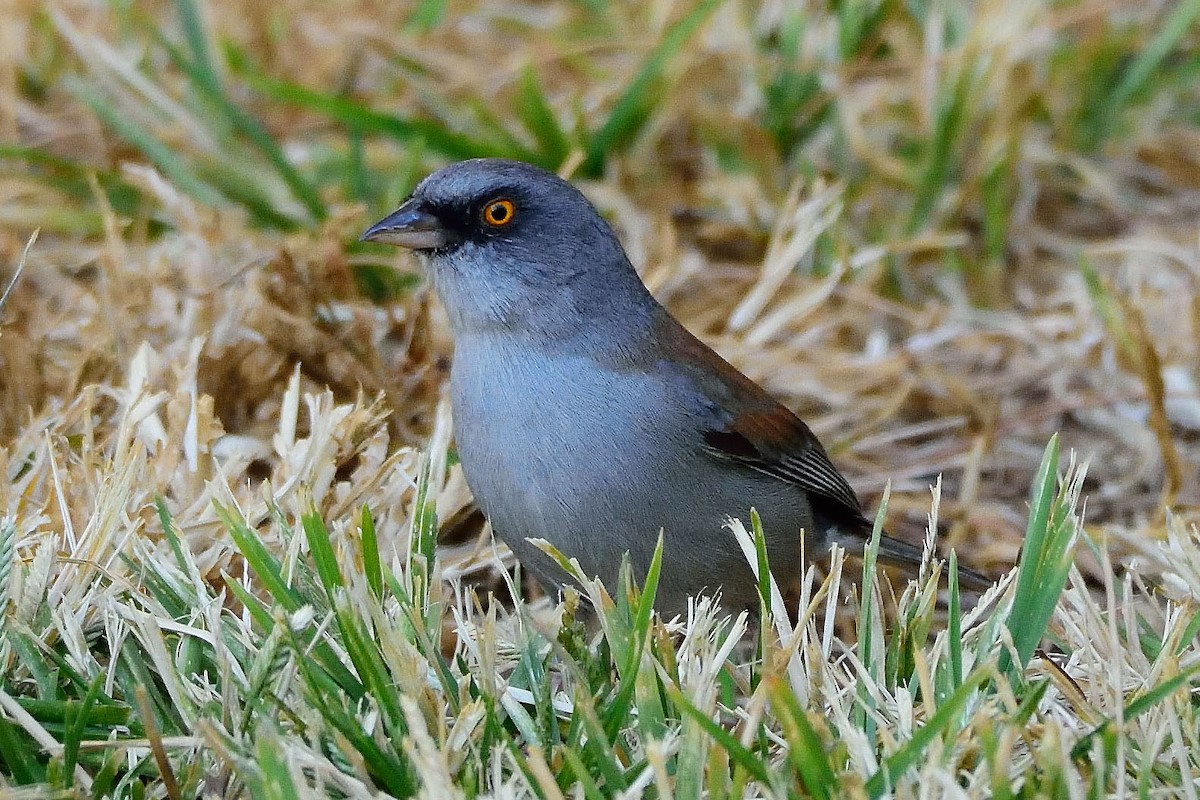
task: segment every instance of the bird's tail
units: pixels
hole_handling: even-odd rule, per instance
[[[884,534],[880,539],[878,558],[882,563],[893,566],[915,568],[920,566],[925,555],[922,549]],[[869,540],[870,531],[856,531],[847,533],[839,527],[833,539],[850,553],[861,556]],[[982,574],[958,564],[959,584],[971,591],[983,592],[991,588],[994,582]]]

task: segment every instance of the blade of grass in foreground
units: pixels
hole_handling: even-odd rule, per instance
[[[576,749],[572,748],[564,748],[561,752],[571,772],[571,777],[575,779],[570,785],[576,783],[583,788],[584,797],[588,800],[603,800],[606,796],[589,773],[587,768]]]
[[[1182,690],[1186,692],[1192,679],[1200,673],[1200,663],[1197,663],[1166,680],[1142,694],[1125,706],[1122,715],[1123,721],[1127,723],[1162,702],[1175,693]],[[1095,739],[1116,733],[1117,720],[1109,718],[1083,737],[1076,743],[1071,752],[1072,758],[1080,759],[1086,756]]]
[[[881,658],[877,657],[874,633],[879,617],[874,605],[878,583],[877,562],[883,527],[890,498],[890,481],[880,501],[870,539],[864,552],[862,578],[860,585],[860,605],[858,619],[858,654],[860,662],[877,685],[883,685],[883,671],[880,667]],[[870,712],[874,705],[874,700],[865,683],[860,681],[857,686],[859,702],[854,711],[856,721],[870,741],[875,735],[875,724],[873,716]]]
[[[233,539],[235,544],[268,593],[290,613],[296,612],[304,603],[304,599],[284,579],[279,561],[266,547],[257,533],[236,516],[232,510],[220,504],[214,504],[215,513],[222,524]]]
[[[829,760],[824,742],[797,702],[794,694],[786,681],[777,676],[767,677],[767,687],[771,702],[788,744],[788,756],[806,792],[813,797],[823,800],[832,797],[831,792],[837,785],[834,769]]]
[[[361,511],[360,522],[360,528],[361,544],[363,552],[363,566],[366,579],[374,596],[377,600],[382,597],[383,581],[383,572],[380,558],[374,521],[367,505],[364,504]]]
[[[1056,434],[1047,444],[1032,490],[1029,521],[1013,594],[1013,603],[1006,622],[1020,663],[1013,663],[1007,650],[1000,657],[999,668],[1014,683],[1020,682],[1024,668],[1042,638],[1063,590],[1072,561],[1072,551],[1077,532],[1074,508],[1083,477],[1083,469],[1071,470],[1056,492],[1059,445]]]
[[[646,701],[646,697],[637,695],[642,657],[645,650],[653,613],[653,605],[661,570],[663,541],[661,533],[646,576],[644,590],[619,591],[613,615],[623,622],[611,630],[622,630],[611,643],[621,682],[617,695],[605,712],[605,728],[610,740],[615,739],[626,720],[629,709],[635,706],[635,700]],[[648,713],[652,718],[645,723],[661,729],[661,710],[654,710],[639,702],[636,706],[644,713]],[[626,589],[632,587],[630,564],[627,557],[623,562],[619,582]],[[636,602],[630,603],[630,594],[636,595]]]
[[[902,774],[925,757],[931,744],[955,723],[970,696],[991,677],[990,669],[982,668],[977,670],[944,702],[939,706],[935,714],[922,726],[915,731],[911,739],[895,752],[891,754],[880,768],[866,783],[867,794],[872,798],[882,797],[893,784],[894,777]]]
[[[98,672],[93,679],[81,703],[72,707],[63,715],[64,727],[62,738],[63,752],[63,774],[71,774],[74,770],[79,753],[80,744],[83,739],[91,710],[100,697],[104,676],[103,672]]]
[[[257,533],[229,509],[219,504],[214,504],[214,510],[248,564],[273,601],[278,604],[289,614],[294,614],[307,604],[308,600],[284,580],[280,564],[267,548]],[[355,675],[345,667],[328,642],[319,639],[316,643],[296,642],[296,652],[307,652],[327,670],[340,690],[356,701],[365,694],[365,688]],[[270,613],[261,600],[233,579],[226,583],[263,629],[270,629],[273,624]],[[300,659],[307,663],[309,659]]]
[[[956,552],[951,550],[948,563],[949,590],[947,633],[947,639],[949,652],[951,684],[953,689],[957,689],[963,683],[962,624],[961,602]]]
[[[754,545],[758,579],[756,586],[759,599],[759,629],[756,644],[756,659],[760,665],[765,664],[766,654],[769,649],[769,638],[774,633],[770,624],[772,604],[771,587],[771,576],[769,570],[769,562],[766,546],[765,532],[762,527],[760,518],[756,510],[751,508],[751,531]],[[751,675],[751,690],[757,689],[762,679],[762,672],[756,668]]]
[[[309,510],[302,515],[302,524],[314,563],[333,612],[342,646],[354,668],[355,675],[380,709],[388,735],[403,736],[407,730],[400,708],[400,695],[393,676],[380,652],[377,638],[370,629],[369,618],[362,609],[352,603],[330,540],[329,530],[310,500]]]
[[[0,754],[10,775],[19,784],[31,784],[45,781],[45,770],[34,757],[37,748],[32,739],[14,723],[0,715]]]
[[[283,751],[284,746],[278,730],[273,724],[264,724],[255,732],[254,743],[255,762],[252,768],[245,769],[240,773],[248,778],[247,783],[254,791],[255,796],[272,800],[299,800],[308,793],[302,793],[294,779]]]
[[[302,526],[309,546],[310,553],[322,584],[332,604],[338,591],[345,586],[331,542],[328,529],[309,497],[307,502],[308,510],[301,517]]]
[[[740,765],[750,776],[767,786],[771,785],[770,775],[766,763],[758,756],[743,746],[733,735],[690,702],[679,690],[673,687],[667,687],[666,692],[673,706],[700,727],[712,740],[712,744],[723,748],[736,765]]]

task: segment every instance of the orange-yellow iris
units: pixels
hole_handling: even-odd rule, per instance
[[[484,209],[482,215],[485,222],[490,225],[496,227],[502,227],[509,224],[515,217],[515,204],[510,199],[498,199],[487,204]]]

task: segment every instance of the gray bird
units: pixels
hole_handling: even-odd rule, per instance
[[[409,247],[421,255],[449,318],[455,345],[450,387],[458,451],[468,484],[494,530],[547,589],[561,586],[568,578],[529,538],[544,538],[613,590],[623,553],[628,552],[636,575],[644,576],[662,529],[664,553],[656,606],[666,617],[686,611],[687,597],[720,591],[724,608],[738,610],[757,606],[756,582],[726,522],[731,515],[748,522],[752,506],[761,516],[771,568],[782,587],[794,582],[802,572],[801,531],[808,538],[803,552],[814,556],[836,542],[861,553],[871,526],[855,494],[805,423],[686,330],[646,289],[610,227],[578,189],[548,171],[520,162],[482,158],[450,165],[426,177],[397,211],[368,229],[361,239]],[[889,562],[918,565],[923,553],[913,546],[885,536],[879,555]],[[964,570],[963,585],[988,586],[984,577]]]

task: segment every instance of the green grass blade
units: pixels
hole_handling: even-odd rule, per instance
[[[62,762],[64,775],[69,775],[73,773],[79,753],[79,745],[83,739],[86,726],[91,722],[91,711],[99,698],[104,681],[104,673],[98,673],[92,681],[81,703],[72,705],[71,710],[63,715],[64,729],[61,741],[63,746]]]
[[[356,616],[344,593],[340,593],[335,608],[335,615],[342,644],[355,668],[357,676],[369,695],[376,701],[389,736],[400,738],[407,734],[407,727],[402,714],[399,688],[382,656],[378,645],[364,621]]]
[[[837,786],[836,774],[827,754],[825,744],[800,706],[786,681],[771,677],[767,686],[773,709],[777,716],[784,737],[788,743],[788,758],[808,795],[820,800],[826,800],[832,797],[831,790]]]
[[[160,495],[155,498],[155,505],[160,525],[179,570],[186,575],[189,569],[188,560],[184,554],[182,544],[179,538],[177,529],[173,522],[170,512],[166,505],[165,499]]]
[[[326,218],[327,210],[317,190],[287,159],[281,147],[257,120],[231,100],[219,83],[205,77],[205,73],[173,49],[168,47],[176,63],[193,81],[193,85],[208,104],[220,114],[233,129],[245,137],[250,144],[264,156],[313,219],[319,221]]]
[[[360,202],[367,203],[372,199],[373,195],[365,161],[365,153],[364,138],[361,132],[353,126],[349,126],[347,131],[346,190],[348,196]]]
[[[504,157],[535,164],[548,168],[556,166],[547,163],[540,153],[529,149],[528,145],[510,130],[499,114],[483,99],[473,99],[466,104],[473,121],[472,126],[476,132],[475,138],[487,143]]]
[[[999,669],[1008,673],[1010,681],[1018,684],[1026,664],[1041,640],[1064,587],[1071,562],[1071,548],[1076,532],[1071,505],[1073,487],[1065,485],[1056,492],[1059,446],[1057,434],[1048,443],[1034,483],[1030,506],[1030,516],[1013,594],[1013,603],[1006,622],[1020,663],[1014,665],[1007,651],[1000,656]],[[1078,482],[1078,474],[1072,480]]]
[[[51,698],[57,696],[59,676],[73,674],[62,655],[55,651],[40,648],[34,638],[17,629],[10,629],[5,632],[7,641],[36,684],[38,695],[43,698]]]
[[[304,222],[303,217],[291,215],[287,209],[280,209],[278,200],[270,195],[257,175],[261,168],[256,159],[246,158],[244,153],[238,152],[219,158],[195,158],[194,168],[201,179],[213,186],[229,201],[245,208],[258,225],[284,231],[294,230]]]
[[[297,611],[304,603],[304,599],[284,580],[280,563],[265,546],[257,534],[227,508],[219,504],[215,504],[215,511],[222,524],[233,539],[235,544],[268,593],[290,613]]]
[[[374,522],[368,506],[364,504],[361,511],[360,526],[361,545],[363,550],[364,572],[372,593],[377,600],[382,597],[383,589],[383,574]]]
[[[271,613],[261,600],[244,587],[232,576],[227,573],[221,573],[226,585],[234,597],[245,609],[259,628],[265,630],[270,630],[273,624]]]
[[[279,146],[262,125],[230,98],[223,88],[208,45],[208,39],[200,10],[192,0],[174,0],[181,21],[190,58],[186,58],[166,41],[161,41],[175,62],[192,80],[193,85],[233,128],[243,134],[257,150],[264,155],[314,220],[323,220],[327,213],[318,192],[290,163]]]
[[[113,106],[95,88],[74,80],[68,83],[68,89],[97,115],[103,123],[119,137],[137,149],[174,184],[181,190],[203,204],[215,207],[227,205],[219,192],[196,176],[187,164],[167,146],[155,138]]]
[[[938,738],[955,725],[967,701],[990,676],[989,670],[979,668],[942,704],[928,721],[914,732],[912,738],[888,757],[880,768],[866,783],[867,794],[874,800],[883,796],[892,785],[894,776],[900,775],[926,757],[929,746]]]
[[[223,506],[216,504],[215,510],[239,551],[273,600],[289,614],[293,614],[306,604],[307,600],[283,579],[280,564],[267,549],[258,535]],[[329,672],[339,688],[356,700],[362,697],[365,691],[360,681],[347,669],[327,642],[318,641],[311,649],[314,656]],[[271,630],[274,624],[271,614],[255,596],[244,589],[236,580],[230,579],[225,583],[251,613],[261,630]],[[300,653],[308,653],[310,649],[306,643],[300,642],[295,649]]]
[[[882,24],[894,4],[892,0],[883,0],[879,2],[872,0],[840,0],[834,5],[836,13],[839,53],[843,61],[850,61],[867,55],[864,48]]]
[[[951,685],[955,690],[962,685],[963,678],[962,631],[962,614],[959,581],[956,552],[952,550],[949,555],[948,569],[949,577],[949,591],[947,633],[950,663]]]
[[[356,101],[321,93],[294,83],[274,79],[248,71],[250,67],[243,67],[242,75],[252,89],[272,99],[316,112],[340,121],[364,134],[380,134],[406,143],[416,140],[423,141],[427,147],[443,156],[456,160],[478,157],[503,156],[505,152],[491,144],[451,131],[438,123],[404,118],[375,111]]]
[[[1127,704],[1123,711],[1123,720],[1127,724],[1136,717],[1152,708],[1177,692],[1190,690],[1191,680],[1200,673],[1200,663],[1196,663],[1154,687]],[[1115,733],[1117,724],[1114,719],[1108,719],[1080,739],[1071,750],[1072,758],[1081,759],[1086,757],[1096,738],[1106,736]]]
[[[1107,137],[1115,128],[1118,115],[1126,109],[1134,97],[1152,85],[1167,59],[1189,32],[1194,32],[1195,23],[1200,16],[1200,0],[1183,0],[1174,5],[1164,24],[1160,27],[1147,45],[1138,52],[1123,73],[1120,80],[1110,94],[1106,104],[1108,112],[1105,116],[1102,136]]]
[[[1030,720],[1037,711],[1039,706],[1047,691],[1053,683],[1047,679],[1035,682],[1029,686],[1017,710],[1010,718],[1010,722],[1022,726]]]
[[[322,518],[310,501],[309,510],[301,515],[301,522],[312,557],[322,584],[332,600],[336,592],[345,586],[330,539],[330,533]]]
[[[422,33],[430,31],[437,27],[445,17],[448,4],[448,0],[420,0],[405,25],[405,29],[414,33]]]
[[[192,0],[174,0],[175,9],[179,17],[185,41],[196,70],[196,76],[199,81],[207,84],[216,85],[219,81],[208,44],[208,39],[201,11]]]
[[[646,741],[662,739],[669,729],[664,700],[656,671],[652,668],[640,668],[635,679],[635,703],[637,710],[637,722],[640,735]]]
[[[622,725],[627,724],[627,714],[638,697],[639,675],[653,613],[653,604],[661,571],[663,540],[661,532],[647,573],[644,590],[639,593],[633,590],[628,557],[623,560],[618,581],[623,590],[618,592],[615,615],[623,620],[628,619],[627,624],[614,625],[610,622],[609,631],[615,634],[612,638],[612,650],[620,679],[618,691],[612,702],[605,707],[605,730],[610,740],[616,738]],[[630,607],[629,600],[630,589],[638,595],[636,604]]]
[[[324,673],[306,660],[300,658],[298,665],[313,707],[320,710],[322,720],[332,729],[340,733],[377,780],[387,791],[398,797],[410,797],[416,792],[416,779],[407,758],[391,749],[386,748],[369,733],[365,731],[359,720],[343,706],[345,699]]]
[[[600,719],[590,696],[576,697],[575,713],[583,715],[584,727],[588,734],[584,752],[585,762],[594,768],[604,778],[606,790],[614,794],[628,788],[628,782],[622,770],[622,761],[613,748],[613,741],[619,741],[619,732],[606,730],[606,726]],[[628,725],[628,720],[624,718],[623,723]]]
[[[90,203],[94,201],[94,190],[88,178],[94,176],[114,211],[120,215],[134,215],[141,202],[141,193],[137,188],[125,182],[115,171],[98,169],[91,165],[81,164],[56,156],[37,147],[0,143],[0,159],[9,159],[21,162],[38,170],[47,184],[78,200]]]
[[[605,121],[587,141],[583,173],[594,178],[602,173],[607,156],[629,142],[640,131],[655,101],[656,93],[652,91],[653,84],[660,79],[667,65],[716,10],[724,0],[700,0],[691,10],[667,30],[662,39],[651,51],[643,64],[617,100]]]
[[[674,707],[693,723],[698,726],[712,739],[714,744],[725,750],[733,761],[744,769],[756,780],[767,786],[771,785],[770,774],[766,763],[758,756],[746,748],[730,733],[695,706],[678,689],[667,687],[667,695]]]
[[[924,146],[925,155],[918,173],[913,203],[906,230],[910,235],[915,234],[929,226],[934,209],[951,179],[959,143],[969,114],[971,93],[976,81],[976,68],[974,64],[963,64],[951,88],[941,90],[933,131]]]
[[[527,65],[519,78],[513,104],[513,110],[537,143],[539,155],[548,169],[555,169],[566,160],[571,150],[571,144],[548,101],[535,71]]]
[[[579,753],[575,748],[564,748],[561,752],[575,779],[582,788],[586,800],[604,800],[612,795],[607,795],[601,791],[599,787],[589,773]]]
[[[858,620],[858,655],[864,669],[868,671],[874,681],[882,685],[883,677],[877,669],[879,660],[876,653],[877,646],[874,635],[876,616],[874,601],[879,579],[877,571],[878,554],[890,497],[890,484],[885,488],[874,523],[871,536],[863,555],[862,579],[859,588],[861,593]],[[870,740],[875,734],[875,724],[869,711],[874,705],[874,701],[865,684],[860,682],[857,687],[859,703],[854,710],[856,720]]]
[[[254,738],[254,750],[255,758],[254,771],[256,780],[248,784],[255,787],[254,796],[272,800],[297,800],[308,795],[308,791],[303,791],[297,786],[282,750],[282,743],[278,731],[272,726],[261,726],[256,732]]]
[[[28,785],[42,782],[46,780],[45,770],[33,756],[37,749],[35,744],[26,733],[5,717],[0,716],[0,756],[7,772],[19,785]]]

